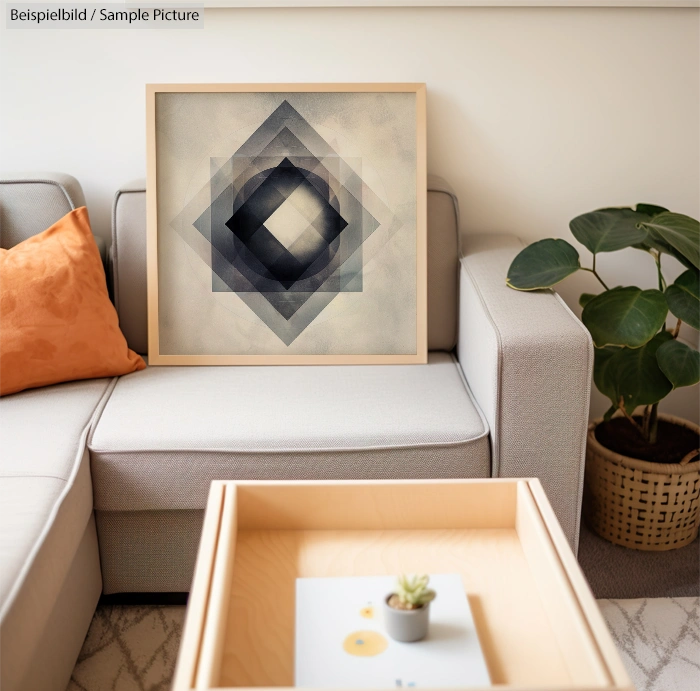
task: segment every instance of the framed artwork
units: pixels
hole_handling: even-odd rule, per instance
[[[427,362],[426,138],[425,84],[170,84],[147,86],[147,156],[149,361],[151,365],[363,364]]]

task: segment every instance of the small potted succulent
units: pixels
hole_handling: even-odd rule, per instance
[[[700,465],[698,443],[700,428],[691,422],[658,412],[659,403],[675,388],[696,385],[700,377],[700,352],[679,338],[682,323],[700,330],[700,224],[694,219],[651,204],[639,204],[632,208],[607,208],[580,215],[569,223],[574,238],[592,253],[591,267],[581,267],[578,250],[563,239],[546,239],[529,245],[516,256],[508,271],[507,286],[525,291],[549,288],[580,269],[594,275],[603,290],[597,294],[582,293],[579,302],[582,307],[582,321],[591,334],[595,348],[594,381],[598,389],[610,399],[611,406],[602,419],[593,421],[589,429],[585,478],[584,515],[593,529],[609,541],[635,549],[666,550],[686,545],[697,536],[700,523]],[[608,285],[596,268],[597,255],[630,247],[646,252],[650,259],[656,288]],[[673,283],[668,284],[661,269],[663,256],[675,258],[685,269]],[[666,322],[670,315],[675,318],[670,328]]]
[[[395,590],[385,598],[384,609],[384,619],[387,632],[394,640],[402,642],[414,642],[425,638],[428,632],[429,623],[430,603],[436,596],[435,591],[428,588],[429,575],[416,575],[410,576],[403,574],[398,577]]]

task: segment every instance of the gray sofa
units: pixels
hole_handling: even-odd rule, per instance
[[[93,509],[93,496],[87,438],[116,381],[101,379],[62,384],[0,397],[0,688],[4,691],[64,691],[102,589],[101,573]],[[75,178],[55,174],[0,177],[0,246],[5,249],[41,231],[74,208],[84,205],[83,193]]]
[[[429,179],[429,363],[424,366],[327,367],[154,367],[116,379],[69,383],[0,398],[3,439],[0,467],[0,570],[0,637],[3,689],[63,689],[100,593],[183,592],[189,589],[209,482],[214,479],[248,479],[540,477],[572,547],[577,546],[593,345],[586,331],[554,292],[517,293],[504,286],[507,267],[522,245],[512,236],[468,235],[460,258],[456,199],[444,180]],[[115,196],[110,260],[114,299],[124,334],[133,350],[146,354],[146,208],[143,182],[124,186]],[[0,180],[2,247],[7,247],[39,231],[83,201],[78,182],[65,176],[33,175]],[[40,667],[30,663],[37,658],[50,661]]]

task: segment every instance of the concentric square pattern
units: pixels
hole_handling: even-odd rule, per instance
[[[362,178],[362,161],[358,158],[344,158],[284,99],[280,104],[231,157],[210,159],[210,179],[206,196],[202,193],[194,197],[172,225],[212,268],[212,292],[235,292],[261,321],[287,345],[291,344],[340,292],[362,292],[365,241],[381,226],[386,226],[390,238],[401,226],[400,221]],[[192,226],[209,242],[210,256],[205,256],[188,231]]]

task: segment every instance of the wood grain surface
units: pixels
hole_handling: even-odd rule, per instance
[[[219,682],[220,686],[294,686],[294,598],[296,577],[383,575],[404,572],[460,573],[469,596],[492,682],[502,684],[570,684],[571,680],[517,535],[514,529],[440,529],[436,530],[374,530],[354,531],[272,530],[239,531],[227,629],[225,633],[222,670]]]

